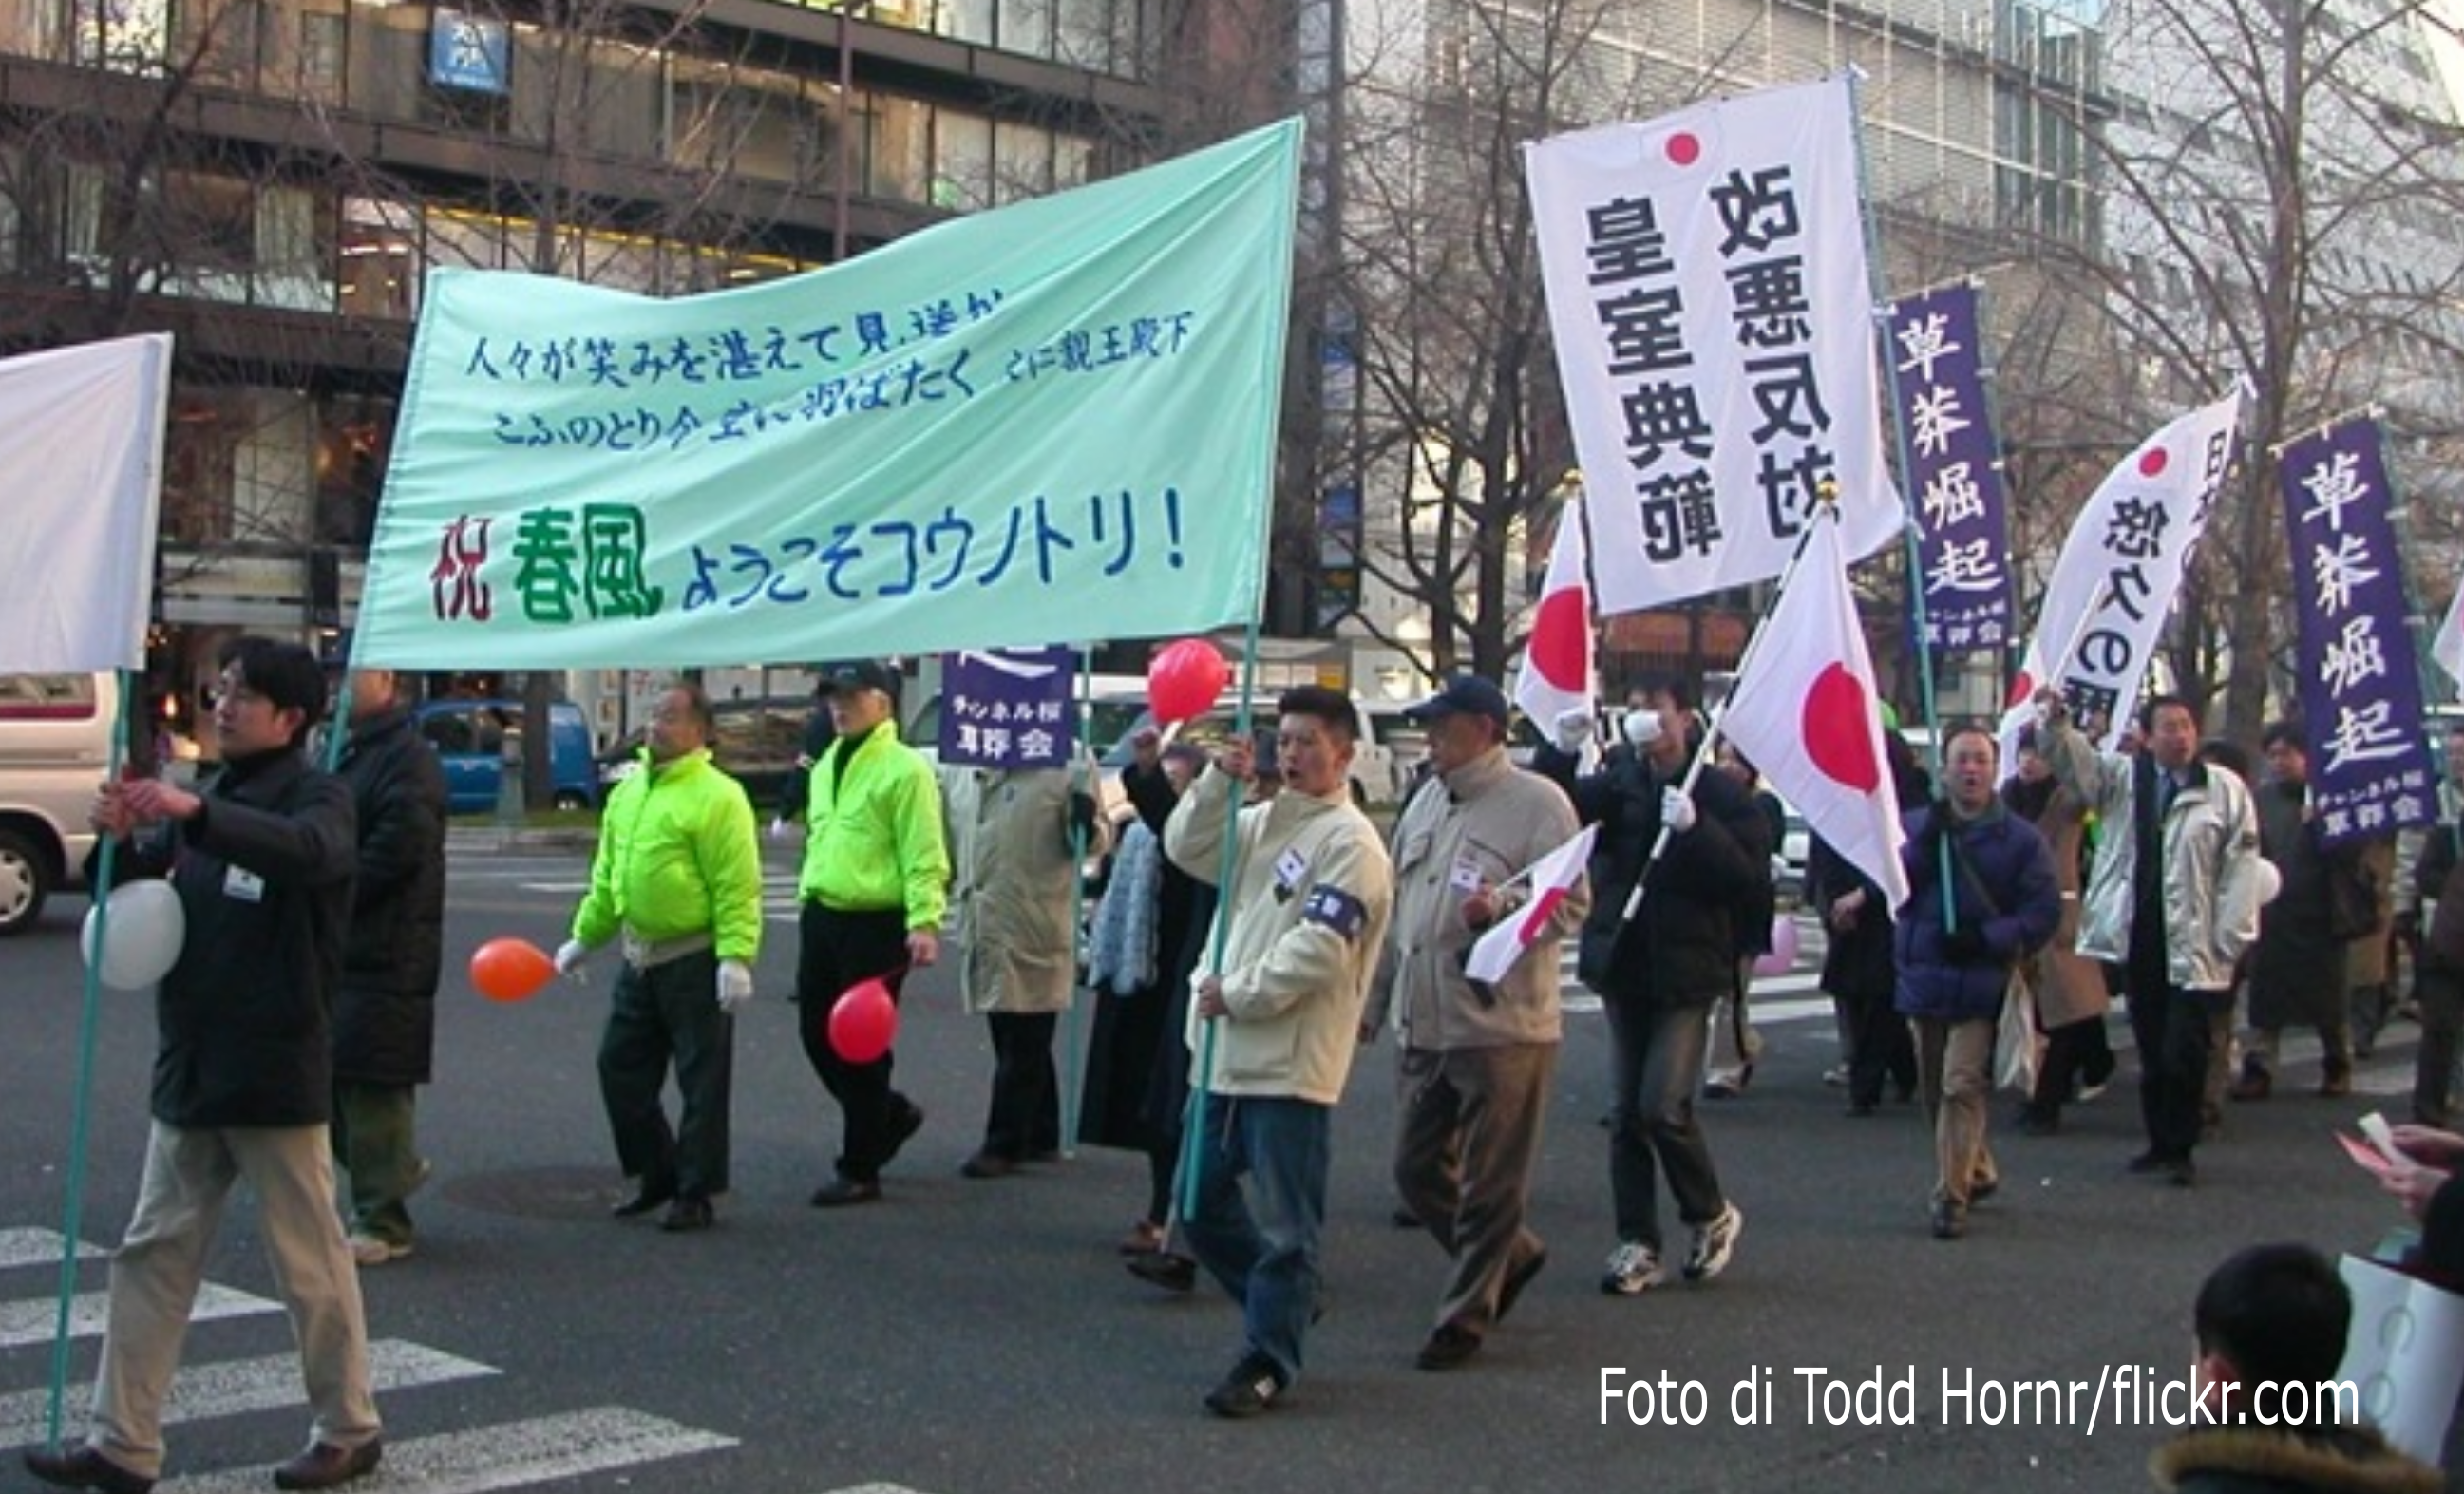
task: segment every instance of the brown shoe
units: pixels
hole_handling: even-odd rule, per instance
[[[27,1471],[43,1483],[64,1488],[103,1490],[105,1494],[149,1494],[156,1481],[118,1465],[90,1445],[81,1445],[66,1448],[26,1447],[22,1459]]]
[[[373,1439],[348,1450],[323,1441],[315,1442],[305,1451],[277,1466],[273,1474],[275,1487],[286,1490],[313,1490],[334,1487],[371,1473],[378,1466],[382,1454],[381,1440]]]
[[[2253,1067],[2246,1067],[2240,1077],[2233,1084],[2228,1092],[2230,1099],[2238,1102],[2255,1102],[2268,1100],[2272,1094],[2272,1075],[2268,1070]]]

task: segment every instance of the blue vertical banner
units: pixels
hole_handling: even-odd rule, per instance
[[[1888,310],[1892,368],[1909,471],[1904,475],[1920,527],[1919,553],[1928,646],[1937,650],[2001,649],[2013,640],[2006,491],[1986,391],[1977,293],[1972,285],[1959,282],[1899,299]]]
[[[1065,645],[1041,648],[957,651],[943,657],[943,706],[938,745],[941,762],[1006,770],[1069,766],[1074,743],[1073,687],[1075,653]]]
[[[2297,673],[2310,756],[2310,803],[2324,846],[2432,823],[2434,774],[2426,739],[2419,668],[2409,628],[2402,565],[2389,515],[2394,503],[2376,420],[2358,416],[2287,444],[2278,454],[2278,480],[2286,516],[2298,618]]]

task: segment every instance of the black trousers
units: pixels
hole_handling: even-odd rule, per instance
[[[2163,1159],[2188,1160],[2203,1133],[2202,1109],[2217,1012],[2230,1009],[2233,992],[2197,990],[2166,984],[2143,986],[2134,981],[2129,1000],[2129,1013],[2141,1061],[2140,1098],[2150,1151]]]
[[[993,1012],[986,1015],[996,1062],[982,1151],[1016,1162],[1057,1150],[1059,1137],[1058,1085],[1052,1050],[1059,1014]]]
[[[2032,1110],[2046,1116],[2057,1116],[2081,1080],[2091,1085],[2104,1083],[2118,1063],[2111,1049],[2103,1017],[2099,1015],[2044,1030],[2047,1044],[2029,1104]]]
[[[627,967],[617,978],[597,1061],[603,1098],[622,1168],[649,1193],[670,1186],[682,1197],[705,1200],[728,1189],[733,1018],[718,1007],[715,993],[716,957],[706,949],[642,971]],[[671,1062],[681,1098],[680,1118],[672,1131],[663,1108],[662,1092]]]
[[[808,1062],[846,1117],[842,1150],[834,1165],[841,1175],[859,1182],[874,1182],[894,1148],[895,1121],[916,1108],[892,1088],[893,1051],[863,1065],[849,1062],[837,1053],[828,1037],[831,1007],[849,986],[867,978],[883,978],[895,1000],[901,993],[907,957],[904,911],[841,912],[808,901],[801,909],[797,992],[800,1034]]]

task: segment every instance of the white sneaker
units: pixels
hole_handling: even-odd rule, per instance
[[[1742,1212],[1732,1203],[1727,1203],[1720,1216],[1695,1230],[1683,1268],[1685,1279],[1695,1282],[1708,1281],[1722,1272],[1729,1263],[1743,1224]]]
[[[1617,1295],[1635,1295],[1664,1283],[1665,1277],[1657,1249],[1638,1241],[1623,1241],[1611,1252],[1600,1285],[1603,1293]]]
[[[1850,1081],[1850,1066],[1843,1063],[1835,1066],[1823,1073],[1822,1080],[1823,1084],[1828,1087],[1838,1088],[1847,1086]]]
[[[355,1233],[349,1237],[348,1243],[356,1263],[363,1267],[384,1264],[411,1255],[414,1247],[408,1242],[397,1243],[371,1235]]]

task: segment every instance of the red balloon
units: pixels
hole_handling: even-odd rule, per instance
[[[1229,667],[1212,644],[1202,639],[1183,639],[1167,646],[1155,656],[1149,667],[1149,700],[1156,720],[1166,723],[1194,719],[1211,709],[1230,679]]]
[[[471,978],[481,994],[491,1000],[509,1003],[525,1000],[543,988],[556,973],[551,956],[528,941],[505,936],[481,945],[471,957]]]
[[[827,1033],[833,1049],[848,1063],[863,1064],[874,1062],[890,1050],[894,1040],[897,1022],[897,1008],[886,980],[876,978],[856,982],[835,1001],[828,1019]]]

